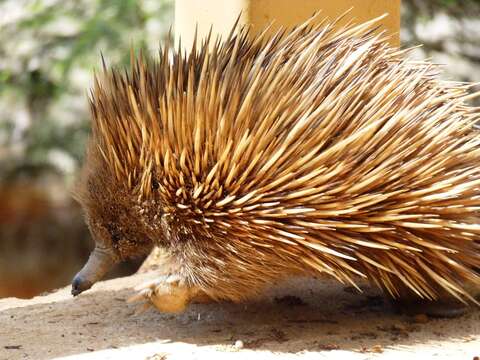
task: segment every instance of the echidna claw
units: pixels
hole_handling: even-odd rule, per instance
[[[126,301],[130,303],[141,301],[146,301],[140,310],[143,312],[153,305],[161,312],[178,313],[184,311],[186,307],[190,302],[193,293],[192,289],[183,284],[179,276],[172,275],[170,276],[160,276],[156,279],[145,283],[135,288],[138,293],[131,297]]]
[[[151,303],[147,302],[144,303],[136,307],[135,310],[134,315],[137,316],[142,314],[152,307]]]
[[[132,303],[147,300],[149,300],[152,292],[151,289],[143,289],[143,290],[136,292],[138,293],[134,295],[127,299],[127,303]]]

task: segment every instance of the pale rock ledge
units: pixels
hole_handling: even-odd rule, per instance
[[[32,359],[36,360],[57,358],[80,359],[206,359],[210,360],[221,359],[369,359],[374,358],[397,359],[472,359],[480,354],[480,311],[475,309],[460,319],[447,320],[431,319],[421,316],[416,319],[395,314],[379,293],[367,286],[363,286],[364,292],[360,294],[350,288],[332,281],[305,279],[293,280],[266,292],[264,297],[254,302],[238,305],[228,303],[194,304],[182,315],[161,314],[151,310],[136,316],[134,304],[126,304],[125,300],[133,294],[132,288],[155,275],[150,272],[103,282],[76,298],[72,297],[68,287],[47,295],[28,300],[10,298],[0,300],[0,359]]]

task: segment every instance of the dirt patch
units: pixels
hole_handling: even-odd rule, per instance
[[[218,303],[192,305],[185,313],[179,315],[161,314],[152,310],[136,316],[134,305],[125,303],[125,299],[133,294],[132,287],[152,277],[151,272],[108,281],[95,285],[93,289],[73,299],[68,288],[32,300],[6,299],[0,300],[0,359],[49,359],[73,355],[77,359],[221,359],[272,359],[295,358],[316,359],[320,353],[325,358],[360,359],[409,357],[445,359],[472,359],[480,354],[480,312],[475,309],[459,319],[429,319],[425,322],[416,322],[415,318],[397,315],[376,290],[364,285],[361,295],[333,281],[306,279],[293,280],[267,291],[262,299],[244,304]]]

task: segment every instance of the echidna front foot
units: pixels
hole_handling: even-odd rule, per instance
[[[142,301],[142,300],[147,301],[147,304],[155,306],[160,312],[173,313],[179,313],[183,312],[198,292],[196,289],[187,286],[181,277],[174,275],[169,275],[167,276],[161,276],[154,280],[144,284],[143,284],[135,289],[139,292],[129,300],[129,302]]]

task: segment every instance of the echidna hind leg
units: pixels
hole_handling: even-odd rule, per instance
[[[473,307],[462,302],[443,291],[437,289],[438,295],[438,300],[432,300],[420,298],[420,297],[404,287],[397,285],[400,290],[400,296],[394,299],[385,292],[387,296],[391,301],[395,309],[402,313],[409,315],[425,314],[431,317],[444,318],[452,318],[461,316]],[[480,286],[475,284],[464,284],[465,290],[471,295],[475,297],[480,295]]]
[[[198,292],[197,288],[193,288],[186,285],[184,280],[178,276],[174,275],[169,275],[167,276],[160,276],[154,280],[141,285],[135,289],[139,292],[129,300],[130,302],[137,301],[147,301],[147,305],[152,305],[161,312],[174,313],[178,313],[183,312],[190,303],[196,296]]]
[[[409,298],[392,299],[393,306],[400,312],[409,315],[425,314],[431,317],[440,318],[453,318],[461,316],[465,314],[469,308],[468,306],[452,298],[446,298],[432,301],[432,300],[418,298],[413,297]]]

